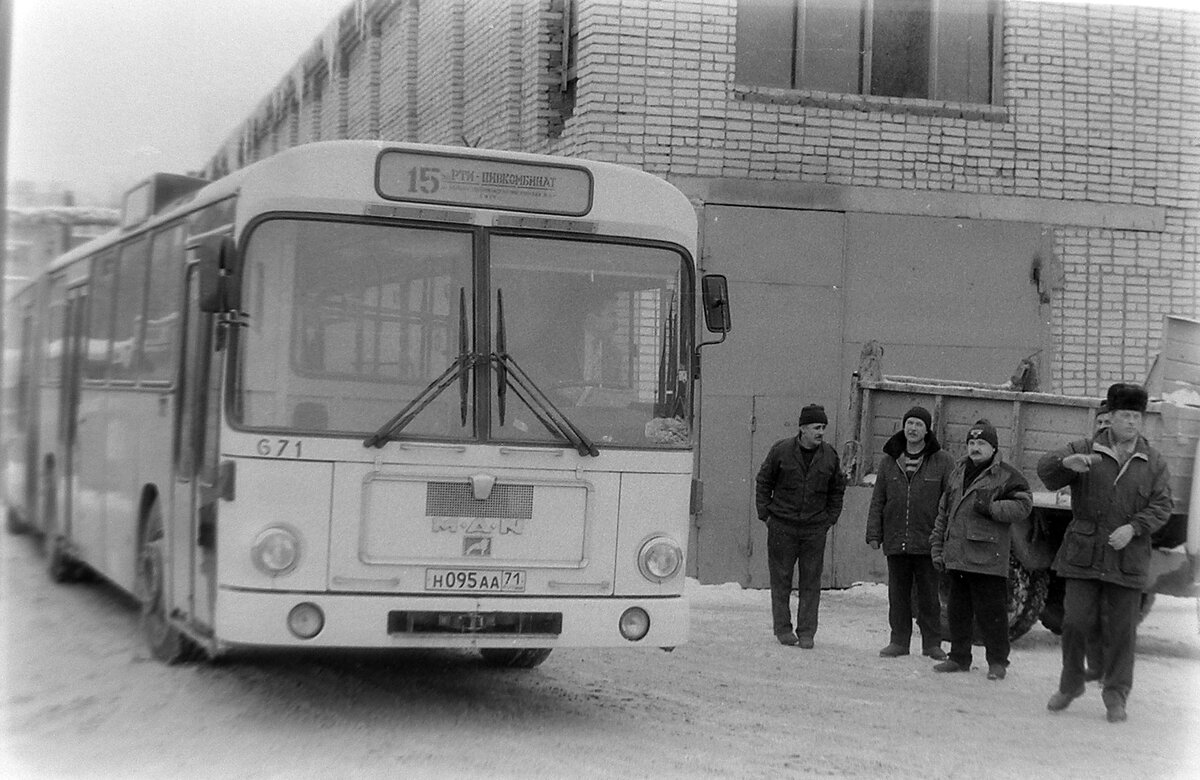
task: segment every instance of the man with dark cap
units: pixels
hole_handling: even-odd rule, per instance
[[[756,505],[758,518],[767,524],[767,547],[774,633],[781,644],[812,649],[817,628],[820,589],[827,532],[837,521],[842,510],[845,484],[837,451],[823,440],[828,420],[823,406],[810,403],[801,410],[798,436],[776,442],[771,448],[756,477]],[[793,571],[799,565],[798,602],[795,632],[792,627],[790,608]]]
[[[1162,455],[1140,434],[1148,399],[1146,391],[1137,384],[1117,383],[1109,387],[1106,400],[1111,419],[1108,429],[1044,455],[1038,462],[1038,474],[1049,491],[1071,486],[1072,518],[1054,562],[1055,573],[1066,580],[1062,642],[1062,668],[1058,690],[1048,699],[1048,710],[1059,712],[1085,692],[1085,656],[1089,636],[1098,633],[1101,639],[1102,695],[1108,722],[1119,723],[1127,719],[1126,704],[1133,680],[1134,653],[1141,592],[1147,583],[1152,534],[1168,521],[1172,506],[1168,468]]]
[[[957,464],[941,501],[931,540],[931,553],[935,567],[948,573],[949,591],[947,610],[951,646],[948,659],[934,666],[938,672],[970,671],[972,656],[973,624],[977,624],[984,643],[989,680],[1004,680],[1009,660],[1007,597],[1012,524],[1028,516],[1032,506],[1032,494],[1025,478],[1018,470],[1001,459],[996,429],[987,420],[978,420],[967,434],[967,456]]]
[[[1094,430],[1093,435],[1097,435],[1108,428],[1111,422],[1111,413],[1108,407],[1107,398],[1099,404],[1095,413],[1094,420]]]
[[[931,414],[924,407],[916,406],[904,413],[902,428],[885,443],[877,472],[867,521],[866,542],[874,549],[883,548],[888,565],[889,643],[878,654],[884,658],[909,655],[914,616],[912,594],[915,585],[917,596],[917,623],[920,629],[924,655],[941,661],[947,657],[941,647],[940,604],[938,592],[938,573],[934,568],[930,552],[930,540],[942,493],[946,490],[955,464],[953,458],[942,449],[933,431]]]

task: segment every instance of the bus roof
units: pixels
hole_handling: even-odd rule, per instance
[[[439,211],[460,212],[467,210],[482,216],[479,222],[490,225],[495,216],[518,214],[532,218],[527,226],[564,226],[575,220],[594,226],[597,233],[612,235],[636,235],[675,243],[694,253],[697,236],[696,210],[681,192],[659,177],[634,168],[613,163],[526,153],[461,147],[366,140],[339,140],[308,143],[290,148],[245,167],[203,187],[132,230],[115,229],[93,239],[54,259],[47,270],[53,272],[91,255],[131,235],[135,235],[236,194],[240,196],[236,228],[239,234],[251,218],[268,211],[298,211],[360,215],[390,206],[416,205],[430,214]],[[509,170],[550,171],[584,171],[592,185],[585,210],[578,208],[578,192],[570,202],[573,214],[523,206],[530,200],[489,207],[476,202],[457,202],[453,196],[432,202],[426,197],[408,197],[392,188],[379,188],[376,168],[383,153],[425,155],[435,163],[438,157],[460,158],[477,163],[489,161]],[[580,177],[576,175],[571,186],[579,187]]]
[[[575,220],[596,225],[600,234],[654,236],[693,250],[698,234],[695,208],[679,190],[659,177],[634,168],[613,163],[509,151],[365,140],[316,142],[288,149],[253,165],[240,190],[239,219],[267,211],[296,209],[363,215],[369,207],[402,207],[409,205],[431,210],[468,211],[478,215],[477,224],[492,224],[495,217],[517,215],[562,224]],[[575,209],[578,202],[572,189],[565,201],[552,202],[549,208],[525,199],[500,196],[489,206],[477,200],[481,187],[460,189],[461,200],[456,195],[433,200],[418,192],[412,197],[378,180],[384,176],[384,159],[392,155],[429,156],[431,166],[448,156],[476,163],[463,166],[468,173],[481,173],[483,163],[491,163],[510,173],[546,173],[584,171],[592,183],[590,200],[585,209]]]

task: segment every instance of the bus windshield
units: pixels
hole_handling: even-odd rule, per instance
[[[690,279],[684,258],[675,250],[597,240],[488,233],[469,228],[400,226],[288,218],[264,221],[253,231],[244,249],[242,306],[249,315],[247,327],[240,329],[233,416],[245,428],[369,437],[416,399],[416,411],[394,437],[539,443],[566,442],[562,426],[548,424],[544,408],[511,384],[496,358],[501,352],[524,372],[551,405],[599,446],[684,447],[690,444],[690,326],[691,320]],[[464,345],[477,358],[468,365],[470,381],[439,381],[458,361]],[[481,391],[491,399],[484,409],[475,405]],[[485,295],[476,288],[481,278],[491,278]],[[489,274],[481,274],[483,257],[490,262]]]
[[[507,353],[564,415],[598,445],[685,446],[689,443],[689,358],[679,329],[691,320],[681,310],[681,289],[688,289],[681,255],[666,249],[595,241],[523,236],[492,235],[490,245],[492,303],[502,296]],[[500,393],[492,393],[492,437],[501,440],[551,440],[560,436],[540,423],[519,394],[510,393],[505,414],[500,415]]]

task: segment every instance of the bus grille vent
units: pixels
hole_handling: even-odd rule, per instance
[[[559,636],[562,630],[562,613],[538,612],[446,612],[424,611],[390,611],[388,615],[388,631],[389,635],[402,634],[470,634]]]
[[[428,482],[427,486],[426,505],[426,517],[460,517],[518,519],[531,519],[533,510],[533,485],[498,484],[494,486],[489,497],[484,500],[475,500],[470,483]]]

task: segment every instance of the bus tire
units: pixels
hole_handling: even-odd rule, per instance
[[[137,564],[136,593],[141,603],[140,630],[150,652],[158,660],[169,665],[185,660],[189,653],[186,640],[181,631],[171,623],[165,593],[165,580],[166,576],[164,558],[166,544],[159,505],[156,500],[150,509]]]
[[[551,652],[552,648],[526,648],[522,649],[494,648],[481,648],[480,653],[484,660],[489,664],[497,667],[526,669],[533,668],[544,662]]]
[[[11,535],[19,535],[24,534],[28,531],[28,527],[23,523],[17,510],[12,507],[6,507],[5,529]]]
[[[79,564],[66,552],[66,540],[60,535],[47,536],[45,541],[46,553],[46,566],[48,575],[53,582],[61,584],[77,581],[79,577]]]
[[[60,584],[79,581],[82,577],[83,565],[70,554],[68,540],[60,531],[56,495],[54,488],[53,473],[47,475],[42,505],[43,509],[41,544],[46,560],[46,569],[51,581]]]

